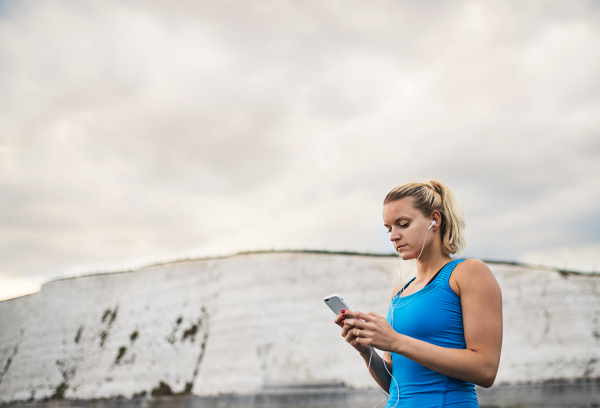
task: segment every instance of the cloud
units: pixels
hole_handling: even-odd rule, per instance
[[[432,6],[421,2],[223,2],[83,2],[5,2],[0,17],[0,205],[0,273],[21,278],[39,279],[100,269],[119,268],[171,257],[215,254],[270,247],[391,251],[380,220],[381,202],[388,190],[405,181],[439,178],[453,187],[466,211],[469,228],[468,255],[511,260],[545,259],[562,267],[555,254],[597,246],[600,151],[599,91],[600,39],[598,6],[594,3],[477,2],[465,1]],[[583,250],[578,268],[592,271],[599,258],[593,251]]]

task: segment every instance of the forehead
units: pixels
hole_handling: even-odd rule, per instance
[[[386,224],[394,222],[397,219],[401,217],[416,218],[414,217],[422,216],[421,212],[413,206],[413,197],[406,197],[401,199],[385,204],[383,208],[383,219]]]

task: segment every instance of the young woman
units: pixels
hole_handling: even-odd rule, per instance
[[[466,407],[478,407],[474,384],[489,388],[494,382],[499,363],[502,339],[502,301],[500,287],[488,267],[479,260],[453,260],[449,255],[460,253],[465,245],[464,231],[465,223],[464,216],[450,189],[438,181],[433,180],[423,183],[407,183],[392,190],[384,200],[383,219],[395,249],[403,260],[416,259],[417,273],[405,286],[400,285],[393,290],[387,318],[372,312],[366,313],[348,309],[336,317],[335,323],[342,327],[342,336],[360,353],[377,383],[390,394],[385,408]],[[380,358],[373,348],[384,351],[384,359]]]

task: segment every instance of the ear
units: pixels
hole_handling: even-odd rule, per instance
[[[436,210],[437,211],[433,211],[431,215],[431,220],[434,221],[435,221],[435,225],[430,229],[432,230],[436,230],[440,228],[442,219],[440,212]]]

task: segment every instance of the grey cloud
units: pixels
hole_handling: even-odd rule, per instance
[[[516,259],[577,244],[588,247],[599,243],[597,209],[599,164],[598,71],[600,67],[598,5],[555,2],[438,3],[434,6],[421,2],[195,2],[81,2],[5,3],[0,22],[0,140],[0,198],[3,258],[0,273],[24,276],[51,276],[190,254],[209,254],[274,247],[391,251],[379,219],[382,199],[389,189],[405,181],[440,178],[454,188],[469,217],[469,255]]]

